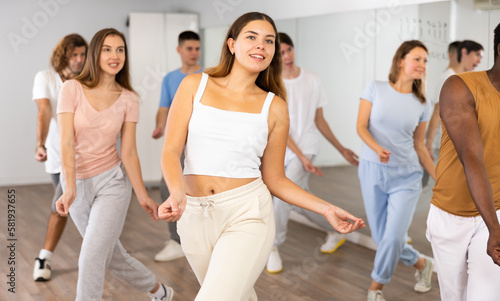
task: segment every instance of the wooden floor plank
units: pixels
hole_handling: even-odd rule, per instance
[[[336,253],[325,255],[320,253],[319,246],[325,237],[325,233],[295,222],[290,222],[287,240],[280,249],[284,264],[284,271],[279,274],[269,274],[264,271],[255,286],[260,301],[335,301],[366,300],[366,292],[371,280],[370,275],[373,265],[374,251],[349,242],[345,243]],[[16,294],[8,293],[5,275],[0,286],[0,300],[30,301],[35,300],[75,300],[78,271],[78,255],[82,239],[73,223],[69,221],[53,259],[53,280],[46,282],[33,282],[32,277],[33,262],[43,243],[53,190],[51,185],[29,185],[31,186],[0,187],[2,198],[0,205],[0,239],[2,243],[0,268],[1,276],[7,274],[6,229],[7,190],[14,188],[16,192],[16,232],[18,240],[16,252]],[[194,301],[199,285],[185,258],[169,262],[157,263],[152,258],[163,246],[168,234],[168,225],[163,222],[152,222],[133,197],[127,214],[127,218],[121,238],[123,244],[128,251],[156,274],[159,280],[173,287],[176,292],[174,301]],[[317,195],[357,215],[366,219],[357,177],[357,168],[342,166],[323,169],[325,177],[311,176],[310,189]],[[432,290],[424,295],[413,292],[413,268],[399,264],[391,283],[383,289],[388,300],[401,300],[418,301],[439,300],[439,290],[437,280],[434,276]],[[409,234],[412,238],[414,246],[423,253],[432,256],[432,251],[425,237],[425,221],[429,205],[430,189],[426,188],[421,196]],[[107,273],[103,300],[149,300],[146,294],[137,291],[118,280],[111,273]],[[153,199],[160,201],[158,189],[150,189],[149,193]],[[363,233],[369,235],[369,229],[364,229]]]

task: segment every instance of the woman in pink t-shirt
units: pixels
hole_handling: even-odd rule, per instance
[[[103,29],[95,34],[90,44],[86,63],[82,72],[76,79],[67,81],[61,89],[57,111],[61,136],[61,151],[64,195],[57,201],[57,212],[65,217],[70,213],[74,222],[83,238],[79,259],[79,273],[76,300],[101,300],[106,268],[116,276],[140,291],[149,292],[154,300],[172,300],[174,290],[159,283],[154,275],[142,264],[128,254],[119,241],[119,237],[122,231],[133,188],[141,205],[153,220],[158,220],[157,212],[158,206],[148,195],[143,182],[137,153],[135,136],[139,113],[139,105],[138,98],[130,84],[126,42],[123,34],[114,29]],[[121,151],[118,155],[116,143],[121,133]]]

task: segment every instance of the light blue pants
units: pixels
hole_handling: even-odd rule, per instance
[[[407,239],[407,232],[411,223],[422,186],[422,169],[419,165],[415,166],[403,166],[397,167],[361,160],[359,165],[358,172],[364,204],[372,237],[378,248],[375,255],[374,268],[371,274],[372,279],[381,284],[387,284],[394,272],[399,260],[410,266],[415,264],[419,257],[419,252],[406,243]]]
[[[325,231],[334,231],[333,227],[328,222],[324,217],[314,212],[295,206],[283,201],[277,197],[273,197],[273,202],[276,225],[276,235],[274,243],[274,246],[280,246],[286,239],[288,222],[289,220],[291,211],[293,210],[306,217],[306,218],[320,227]],[[310,173],[306,171],[301,161],[295,156],[285,167],[285,173],[288,178],[297,185],[305,190],[309,191],[308,184]],[[311,160],[313,159],[314,155],[305,155]]]
[[[110,170],[90,178],[76,180],[77,195],[69,210],[72,219],[83,238],[79,259],[77,294],[76,300],[88,301],[101,300],[102,296],[106,269],[110,271],[117,277],[126,283],[140,291],[145,292],[151,291],[157,284],[156,277],[141,263],[130,255],[120,243],[119,238],[123,228],[131,197],[131,184],[120,164]],[[61,177],[62,182],[65,178]]]

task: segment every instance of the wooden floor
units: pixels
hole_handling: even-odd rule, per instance
[[[69,222],[53,258],[53,279],[47,282],[33,282],[32,277],[33,264],[43,243],[53,190],[50,184],[12,187],[0,187],[1,198],[0,207],[0,276],[0,300],[62,300],[74,300],[76,292],[78,257],[81,239],[73,223]],[[260,301],[303,301],[366,300],[366,292],[371,280],[370,275],[373,265],[374,251],[348,242],[331,255],[323,255],[318,251],[325,234],[319,231],[292,221],[289,226],[288,239],[280,249],[285,271],[273,275],[263,272],[255,287]],[[159,280],[175,288],[175,301],[189,301],[194,299],[199,286],[185,258],[159,264],[153,261],[154,254],[162,248],[168,232],[165,222],[152,222],[134,198],[128,212],[125,226],[121,238],[123,244],[131,254],[142,262],[156,274]],[[355,167],[350,167],[324,168],[325,177],[312,177],[310,185],[313,192],[361,217],[365,217]],[[413,268],[399,264],[391,282],[383,289],[387,300],[403,300],[408,301],[439,300],[439,290],[437,280],[434,276],[432,290],[424,295],[413,291]],[[10,273],[8,262],[10,251],[6,248],[7,238],[7,198],[9,189],[15,189],[16,223],[15,275],[16,294],[8,292],[6,275]],[[425,220],[429,204],[430,193],[428,188],[423,191],[409,234],[413,240],[413,245],[424,254],[432,256],[430,245],[425,238]],[[149,300],[146,294],[136,291],[107,273],[103,300]],[[150,196],[159,201],[158,189],[149,189]],[[362,229],[363,233],[369,234],[369,229]]]

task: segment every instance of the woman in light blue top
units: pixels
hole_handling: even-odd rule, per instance
[[[418,198],[422,188],[421,181],[423,172],[421,165],[435,178],[435,167],[425,147],[424,140],[427,121],[430,115],[430,106],[424,94],[428,50],[422,42],[413,40],[405,42],[401,45],[394,56],[388,82],[374,81],[368,85],[361,98],[357,123],[357,132],[364,142],[358,171],[365,208],[373,239],[378,246],[372,273],[372,281],[368,294],[368,300],[385,300],[382,293],[383,285],[389,282],[399,261],[417,268],[417,283],[413,289],[418,292],[428,292],[431,286],[432,263],[424,258],[411,246],[407,244],[407,231],[410,225]]]
[[[162,169],[171,196],[159,207],[159,217],[168,221],[179,220],[178,228],[183,250],[201,286],[195,301],[242,301],[257,300],[253,286],[264,268],[270,253],[275,235],[271,193],[288,202],[323,215],[337,231],[347,233],[364,226],[363,221],[305,191],[286,178],[284,171],[284,158],[289,124],[285,90],[281,77],[281,52],[276,27],[270,17],[261,13],[247,13],[236,20],[230,28],[223,45],[220,64],[202,74],[189,75],[182,82],[175,96],[167,123],[162,158]],[[179,159],[186,143],[184,177]]]

